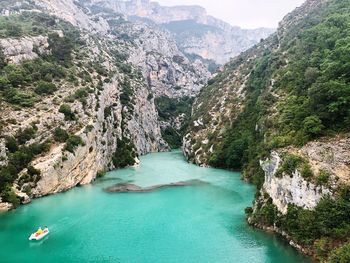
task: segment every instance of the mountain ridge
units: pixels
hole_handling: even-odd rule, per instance
[[[181,26],[182,33],[175,32],[170,30],[173,34],[183,52],[190,54],[195,54],[207,59],[212,60],[219,64],[227,63],[231,58],[255,44],[272,33],[274,29],[261,28],[255,29],[242,29],[239,27],[231,25],[221,20],[207,14],[206,10],[202,7],[198,6],[170,6],[172,7],[163,6],[156,2],[146,1],[133,1],[94,0],[90,3],[95,3],[124,14],[130,17],[137,17],[149,19],[159,25],[169,29],[166,25],[170,23],[174,23],[186,21],[194,21],[197,28],[202,26],[202,35],[193,35],[189,23]],[[207,26],[215,27],[215,30],[211,30]]]

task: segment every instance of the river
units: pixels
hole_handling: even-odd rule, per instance
[[[244,207],[251,206],[255,191],[254,187],[240,180],[240,174],[223,170],[202,168],[187,163],[179,151],[153,154],[142,157],[140,167],[114,171],[90,185],[75,188],[67,192],[34,200],[31,204],[23,206],[16,210],[0,215],[0,262],[130,262],[144,263],[171,262],[192,263],[210,262],[219,263],[223,262],[252,263],[294,263],[311,262],[277,237],[249,227],[245,222]],[[107,193],[104,188],[120,183],[129,183],[144,187],[190,180],[201,180],[190,186],[162,188],[148,193]],[[44,239],[37,242],[28,242],[28,237],[38,226],[49,226],[50,234]]]

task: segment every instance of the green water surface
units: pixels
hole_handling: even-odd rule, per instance
[[[221,170],[201,168],[186,163],[180,152],[172,152],[147,155],[143,157],[141,167],[114,171],[92,184],[74,189],[64,193],[35,200],[30,204],[11,212],[0,215],[0,262],[144,262],[148,263],[189,262],[199,263],[204,262],[233,262],[242,263],[269,262],[279,263],[310,262],[279,238],[251,228],[245,223],[244,208],[251,205],[255,192],[254,187],[240,180],[240,174]],[[119,183],[132,183],[141,186],[148,186],[188,180],[199,179],[203,182],[188,186],[162,189],[149,193],[108,193],[103,191],[104,188]],[[44,240],[37,242],[28,242],[28,237],[37,227],[46,225],[49,227],[51,233]]]

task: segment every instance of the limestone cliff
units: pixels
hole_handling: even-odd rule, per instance
[[[2,200],[1,209],[8,209],[12,206],[9,202],[17,205],[17,195],[22,203],[27,203],[33,198],[64,191],[77,185],[90,183],[103,172],[115,168],[138,163],[137,156],[151,152],[169,150],[168,144],[162,138],[161,127],[155,101],[157,97],[165,95],[172,98],[195,97],[211,75],[199,60],[192,65],[186,56],[180,51],[171,36],[163,30],[140,22],[127,22],[122,15],[93,9],[89,3],[84,4],[69,0],[36,0],[30,1],[5,2],[0,5],[0,12],[9,24],[0,39],[1,106],[0,119],[0,164]],[[16,23],[14,32],[12,22]]]

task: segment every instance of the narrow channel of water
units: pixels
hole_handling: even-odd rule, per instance
[[[180,152],[151,154],[143,157],[141,167],[120,170],[109,173],[106,177],[97,181],[92,185],[76,188],[64,193],[35,200],[30,204],[0,216],[0,262],[133,262],[137,263],[178,262],[185,263],[190,262],[199,263],[203,262],[276,263],[295,263],[310,262],[277,237],[250,228],[245,222],[244,208],[251,205],[254,195],[254,187],[240,180],[240,174],[221,170],[202,168],[186,163]],[[149,193],[106,193],[103,189],[118,183],[130,183],[144,187],[193,179],[201,180],[190,186],[165,188]],[[51,232],[47,238],[38,242],[28,242],[28,235],[38,227],[48,225]]]

